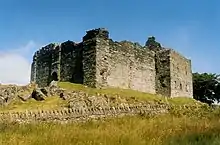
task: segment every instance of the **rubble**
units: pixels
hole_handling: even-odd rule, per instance
[[[68,105],[65,107],[72,108],[90,108],[88,107],[97,108],[107,108],[113,105],[121,106],[126,106],[130,103],[124,98],[122,98],[118,95],[114,95],[108,96],[110,95],[95,93],[97,94],[90,94],[86,92],[78,90],[66,90],[62,88],[60,88],[57,84],[57,82],[51,82],[51,84],[47,87],[40,88],[35,84],[29,84],[25,86],[14,86],[10,85],[6,86],[0,85],[0,104],[1,106],[5,106],[9,104],[14,100],[16,99],[16,98],[22,102],[26,102],[31,99],[33,99],[37,101],[42,101],[46,100],[47,97],[57,97],[61,99],[67,103]],[[139,103],[141,102],[136,102]]]

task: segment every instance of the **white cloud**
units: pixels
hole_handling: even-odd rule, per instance
[[[22,55],[23,56],[29,55],[33,53],[33,50],[34,52],[37,46],[37,45],[34,41],[30,40],[32,41],[29,41],[26,45],[19,48],[10,50],[9,52],[13,53],[17,53]]]
[[[29,83],[30,81],[31,62],[29,58],[31,58],[37,46],[35,42],[33,41],[29,41],[26,45],[17,49],[10,49],[5,51],[1,51],[0,49],[0,83],[5,84],[11,84],[24,85]]]

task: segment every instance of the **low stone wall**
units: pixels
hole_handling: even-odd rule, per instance
[[[127,115],[148,114],[157,114],[164,113],[168,112],[169,106],[165,105],[151,105],[133,106],[129,105],[131,106],[118,107],[100,108],[86,108],[76,109],[72,108],[59,110],[55,110],[45,111],[46,110],[31,112],[33,111],[19,112],[14,112],[0,113],[0,119],[1,121],[26,123],[40,121],[40,122],[47,121],[56,121],[60,122],[71,121],[82,121],[90,119],[96,119],[108,117],[113,117]]]
[[[131,116],[136,115],[140,115],[149,116],[167,113],[172,109],[175,108],[175,110],[185,110],[183,109],[195,111],[202,108],[197,105],[176,105],[178,106],[172,105],[167,105],[163,104],[163,105],[158,104],[156,105],[148,104],[146,105],[134,105],[115,107],[111,107],[103,108],[99,107],[93,108],[83,108],[77,109],[73,108],[69,108],[58,110],[44,110],[34,111],[12,112],[4,112],[0,113],[0,122],[7,122],[7,123],[11,122],[24,123],[45,122],[59,122],[63,123],[81,121],[87,121],[91,119],[97,119],[113,117],[118,117],[127,115]]]

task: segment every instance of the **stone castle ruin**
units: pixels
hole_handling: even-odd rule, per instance
[[[159,94],[170,97],[193,97],[192,71],[191,68],[191,60],[187,59],[172,49],[163,48],[158,42],[156,42],[154,37],[150,37],[144,46],[127,41],[116,42],[109,38],[109,32],[105,29],[99,28],[97,29],[89,30],[83,38],[82,42],[78,43],[67,41],[60,44],[54,44],[52,43],[42,48],[34,54],[33,58],[31,76],[31,81],[37,83],[40,87],[48,86],[51,81],[61,81],[82,84],[91,87],[99,88],[114,87],[126,89],[130,89],[155,94]]]

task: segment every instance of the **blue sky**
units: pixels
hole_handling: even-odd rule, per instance
[[[61,42],[67,40],[80,41],[84,35],[86,30],[101,27],[107,28],[110,32],[110,37],[115,40],[130,40],[144,44],[148,36],[154,35],[163,46],[173,48],[192,60],[193,71],[205,72],[220,73],[220,67],[218,67],[220,50],[218,44],[218,36],[220,33],[220,9],[218,9],[220,1],[214,0],[210,1],[204,0],[186,0],[182,1],[172,0],[111,0],[59,0],[6,0],[0,2],[0,69],[6,71],[0,73],[0,82],[7,83],[5,82],[23,83],[27,82],[29,78],[30,63],[32,58],[33,52],[41,46],[53,42]]]

